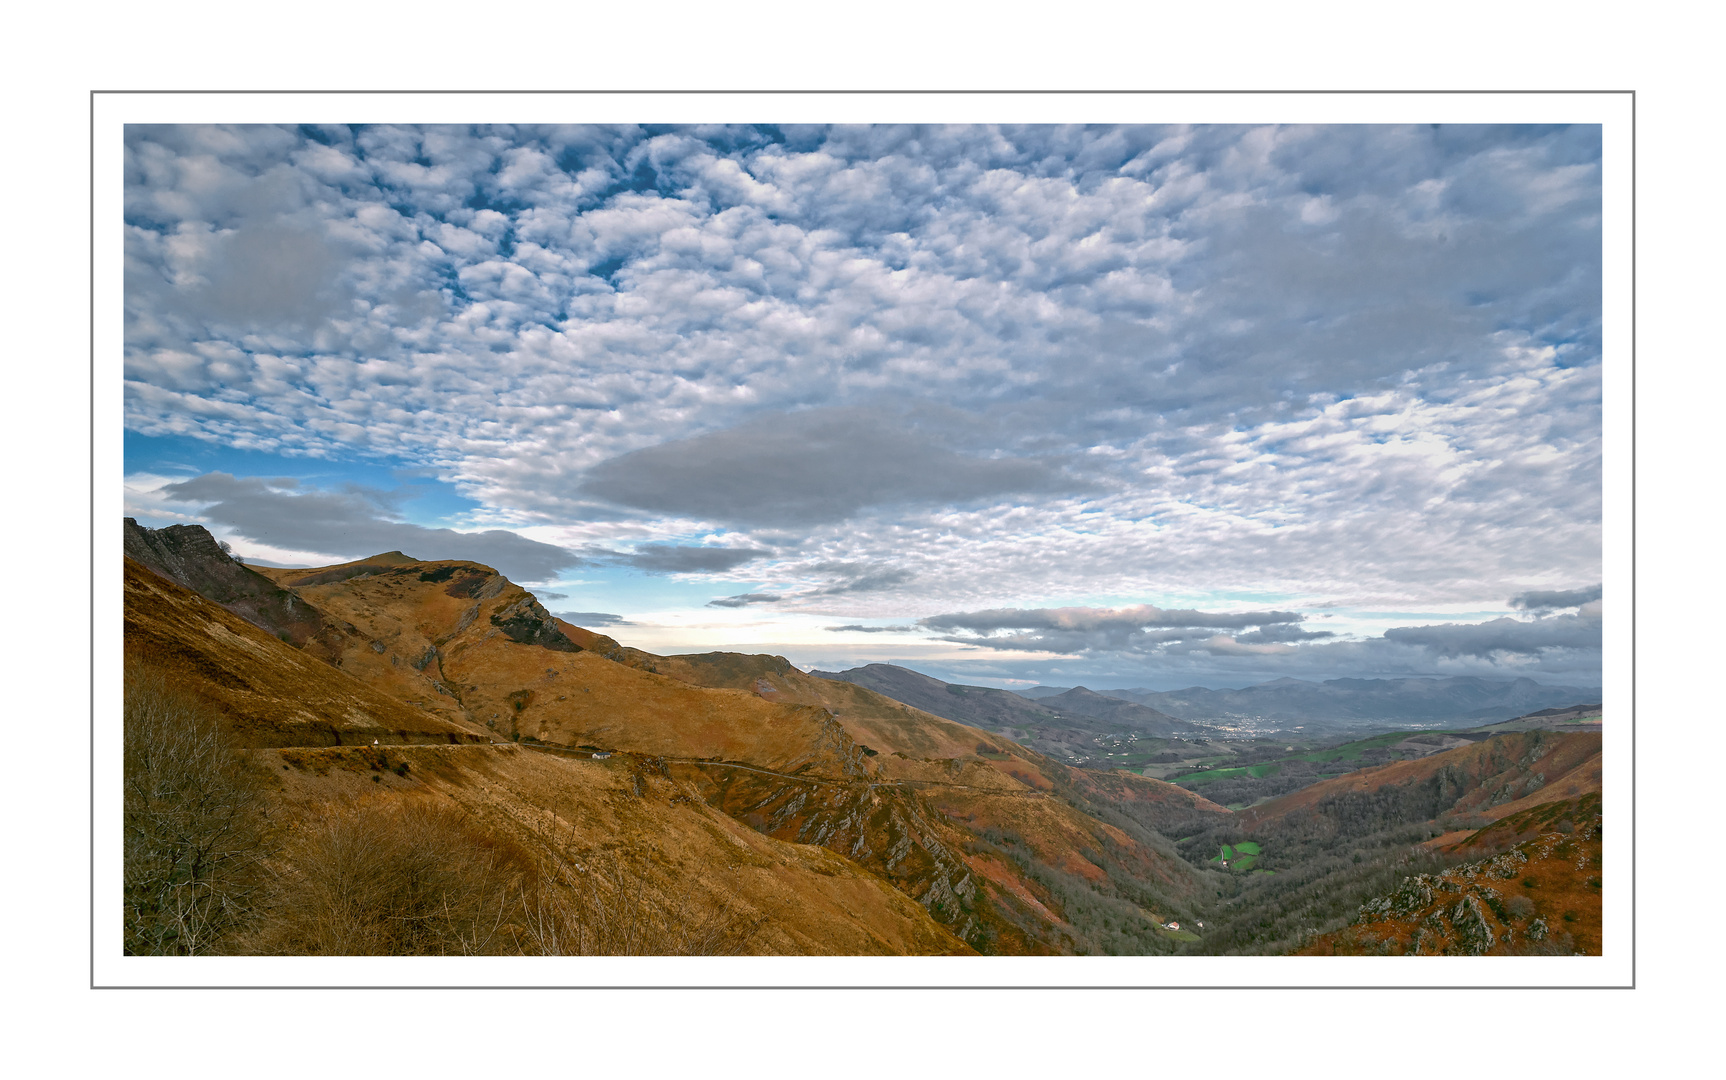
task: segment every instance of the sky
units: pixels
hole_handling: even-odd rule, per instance
[[[651,652],[768,651],[826,671],[880,661],[986,686],[1236,687],[1270,679],[1474,675],[1598,687],[1601,677],[1601,140],[1599,127],[1323,127],[128,127],[126,153],[126,508],[146,526],[199,522],[252,562],[320,566],[397,548],[419,559],[473,558],[530,587],[552,611]]]

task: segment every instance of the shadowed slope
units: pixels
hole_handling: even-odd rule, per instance
[[[299,647],[324,628],[321,614],[285,587],[233,559],[201,525],[176,525],[161,529],[142,528],[133,518],[125,518],[124,523],[124,554],[154,573],[219,604],[257,626]]]
[[[1350,927],[1317,938],[1299,952],[1310,955],[1455,955],[1600,954],[1602,946],[1602,876],[1601,803],[1597,794],[1556,801],[1510,816],[1468,838],[1456,850],[1485,855],[1472,862],[1404,880],[1395,891],[1366,901]]]
[[[1433,819],[1446,814],[1479,814],[1495,818],[1532,806],[1599,788],[1601,736],[1597,733],[1559,733],[1537,730],[1503,735],[1418,759],[1367,769],[1318,783],[1238,813],[1241,825],[1251,832],[1291,828],[1354,832]]]
[[[950,684],[915,671],[894,665],[876,663],[840,672],[809,672],[813,677],[856,684],[928,713],[962,723],[985,727],[1006,727],[1058,723],[1061,717],[1054,711],[1006,690],[977,686]]]

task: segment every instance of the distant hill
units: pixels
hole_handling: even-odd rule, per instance
[[[1479,731],[1495,734],[1512,731],[1541,729],[1567,731],[1598,729],[1603,721],[1603,708],[1601,704],[1580,704],[1567,707],[1544,709],[1508,720],[1482,726]]]
[[[1030,701],[1010,691],[992,688],[948,683],[906,668],[888,664],[876,663],[840,672],[810,671],[812,677],[852,683],[929,713],[954,721],[996,729],[1013,726],[1041,725],[1059,721],[1056,710]]]
[[[1068,687],[1058,687],[1040,685],[1015,692],[1020,696],[1033,700],[1039,700],[1043,698],[1061,694],[1072,688]],[[1113,691],[1104,691],[1110,694],[1125,693]]]
[[[1189,731],[1193,725],[1157,709],[1092,691],[1080,685],[1062,693],[1041,698],[1036,704],[1065,715],[1089,716],[1155,736],[1166,737],[1178,731]]]
[[[1141,689],[1109,690],[1102,693],[1193,721],[1258,719],[1293,722],[1483,723],[1510,719],[1541,709],[1570,707],[1579,702],[1598,700],[1599,689],[1545,685],[1526,678],[1502,679],[1458,676],[1442,678],[1364,679],[1343,678],[1317,682],[1286,678],[1235,690],[1214,690],[1199,686],[1164,692]]]
[[[1255,835],[1287,828],[1361,834],[1379,828],[1458,815],[1496,819],[1545,802],[1601,790],[1601,735],[1597,732],[1560,733],[1535,730],[1508,733],[1415,759],[1374,767],[1318,783],[1239,812],[1239,823]]]
[[[1140,739],[1153,739],[1205,730],[1203,726],[1190,724],[1147,707],[1096,694],[1080,686],[1035,702],[1001,689],[948,683],[906,668],[885,664],[872,664],[839,672],[812,671],[810,675],[818,679],[860,686],[929,714],[1007,735],[1019,744],[1071,765],[1124,765],[1108,751],[1128,749]]]

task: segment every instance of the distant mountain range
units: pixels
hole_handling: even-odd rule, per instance
[[[1188,721],[1233,721],[1255,719],[1308,723],[1343,722],[1438,723],[1458,721],[1487,722],[1514,718],[1540,709],[1561,708],[1599,700],[1600,688],[1545,685],[1526,678],[1499,679],[1457,676],[1436,678],[1366,679],[1343,678],[1317,682],[1286,678],[1235,690],[1215,690],[1197,686],[1163,693],[1143,688],[1103,690],[1101,695],[1146,706]],[[1026,698],[1046,706],[1070,691],[1058,687],[1038,686],[1023,692]]]

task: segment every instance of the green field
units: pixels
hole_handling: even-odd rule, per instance
[[[1229,864],[1229,869],[1245,871],[1252,869],[1254,863],[1262,851],[1258,842],[1244,841],[1233,845],[1225,844],[1221,845],[1218,856],[1209,861],[1220,864],[1226,860]]]

